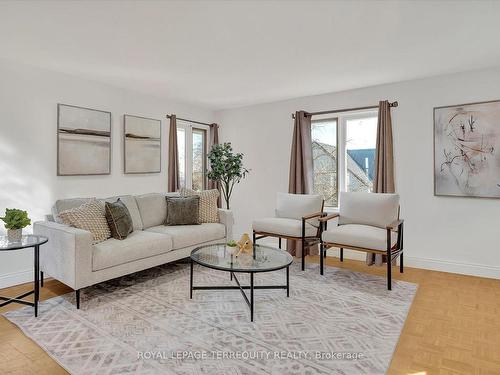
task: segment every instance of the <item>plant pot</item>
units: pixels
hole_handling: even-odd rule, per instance
[[[20,242],[22,238],[22,229],[8,229],[7,232],[7,234],[9,242]]]

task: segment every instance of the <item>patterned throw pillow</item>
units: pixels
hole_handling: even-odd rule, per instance
[[[93,245],[104,241],[111,237],[110,231],[106,219],[103,205],[94,198],[78,207],[58,213],[64,224],[70,225],[77,228],[91,232],[93,236]]]
[[[200,196],[199,207],[199,218],[201,223],[218,223],[219,221],[217,202],[219,196],[219,192],[217,189],[198,191],[190,190],[192,189],[182,188],[180,191],[181,196]]]
[[[128,235],[133,231],[133,226],[132,219],[130,213],[128,209],[122,201],[118,198],[117,202],[105,202],[105,217],[107,221],[111,234],[114,239],[121,240],[126,239]]]

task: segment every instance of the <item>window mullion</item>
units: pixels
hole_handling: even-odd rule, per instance
[[[185,144],[186,154],[185,158],[186,162],[186,174],[185,178],[186,182],[186,187],[192,190],[192,183],[193,163],[193,159],[192,155],[193,151],[192,127],[190,124],[186,126],[186,135],[185,139],[186,145]]]
[[[339,182],[338,191],[346,191],[347,182],[346,143],[346,119],[343,117],[339,117],[338,120],[339,127],[338,148],[338,168]]]

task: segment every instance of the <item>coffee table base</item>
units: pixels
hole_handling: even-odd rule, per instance
[[[231,280],[235,281],[237,285],[206,286],[193,286],[193,262],[191,259],[190,264],[190,299],[192,299],[193,294],[193,290],[240,290],[245,301],[249,307],[250,311],[251,322],[255,321],[254,320],[254,289],[285,289],[287,292],[287,297],[289,297],[289,266],[286,267],[286,285],[254,285],[254,274],[260,272],[244,272],[250,274],[250,285],[241,285],[237,277],[236,276],[235,272],[230,271]],[[245,288],[250,290],[250,296],[249,298],[245,292]]]

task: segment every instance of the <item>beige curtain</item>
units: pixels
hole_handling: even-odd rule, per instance
[[[313,163],[312,148],[311,125],[311,116],[305,116],[305,111],[299,111],[295,113],[294,131],[292,141],[289,180],[289,193],[302,194],[309,194],[313,192]],[[301,245],[300,241],[287,240],[287,250],[290,254],[298,257],[302,256],[301,251]],[[318,253],[318,246],[313,246],[309,248],[305,248],[306,254],[314,255]]]
[[[168,192],[176,192],[180,188],[179,167],[178,149],[177,138],[177,123],[175,115],[171,115],[170,119],[169,136],[168,163]]]
[[[208,144],[208,148],[207,153],[212,149],[213,145],[219,144],[218,125],[214,123],[210,125],[210,127]],[[218,189],[219,191],[219,182],[208,179],[207,184],[207,189]],[[221,198],[219,194],[218,203],[218,207],[221,207]]]
[[[378,123],[375,160],[375,173],[373,185],[373,192],[378,193],[395,193],[393,144],[392,127],[390,103],[387,101],[379,101]],[[368,252],[366,262],[369,266],[373,264],[380,266],[386,261],[385,256],[378,254],[369,254]]]

